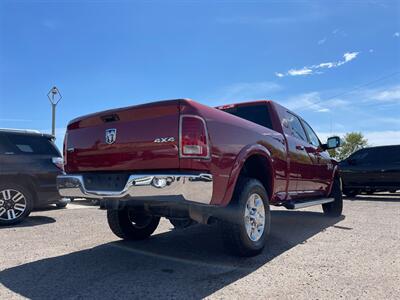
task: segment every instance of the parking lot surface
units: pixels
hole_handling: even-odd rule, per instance
[[[383,194],[375,196],[362,196],[345,201],[344,214],[341,218],[333,219],[326,218],[319,207],[295,211],[273,209],[271,235],[267,247],[261,255],[253,258],[239,258],[228,255],[223,248],[218,226],[194,226],[184,230],[173,230],[167,219],[162,221],[155,234],[149,240],[138,242],[123,242],[112,234],[106,222],[106,212],[84,202],[70,204],[68,209],[57,209],[34,212],[26,221],[15,227],[0,227],[0,299],[18,299],[22,298],[43,299],[76,299],[93,298],[100,299],[169,298],[195,299],[202,298],[247,299],[251,298],[276,299],[400,299],[400,197]]]

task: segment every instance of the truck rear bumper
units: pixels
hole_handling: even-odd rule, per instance
[[[211,174],[202,173],[192,174],[181,173],[183,174],[133,174],[129,175],[128,179],[123,189],[118,191],[110,190],[86,189],[84,181],[84,174],[79,174],[59,175],[57,178],[57,187],[59,192],[62,197],[77,198],[106,199],[131,200],[138,199],[150,199],[154,200],[165,198],[180,200],[205,204],[210,204],[212,198],[213,188],[213,179]]]

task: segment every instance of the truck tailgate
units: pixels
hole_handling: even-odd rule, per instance
[[[179,100],[172,100],[112,110],[101,112],[75,119],[69,125],[65,139],[64,150],[66,161],[66,172],[105,171],[119,171],[169,169],[179,169],[179,161],[178,145],[179,133]]]

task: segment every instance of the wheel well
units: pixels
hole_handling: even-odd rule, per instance
[[[30,176],[26,175],[19,174],[17,175],[1,175],[0,178],[0,183],[4,183],[8,182],[21,185],[29,190],[32,194],[34,198],[34,202],[36,203],[37,197],[36,189],[35,188],[35,184],[33,180]]]
[[[239,176],[254,178],[260,181],[263,185],[267,192],[269,199],[271,199],[273,186],[272,185],[272,177],[271,170],[272,172],[272,167],[269,161],[265,156],[259,155],[252,155],[246,160],[240,172]]]

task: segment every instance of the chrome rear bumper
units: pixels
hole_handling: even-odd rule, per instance
[[[211,174],[200,173],[198,174],[133,174],[129,176],[124,188],[120,191],[94,190],[89,190],[85,188],[83,175],[78,174],[74,175],[59,175],[57,178],[57,187],[59,192],[62,197],[77,198],[106,199],[118,199],[120,200],[140,198],[152,198],[157,201],[157,197],[174,197],[188,201],[204,204],[210,204],[213,190],[213,179]]]

